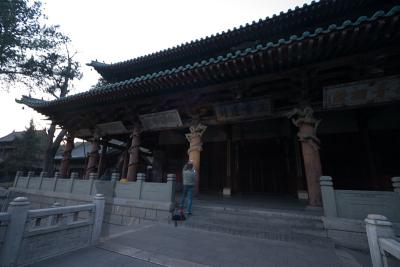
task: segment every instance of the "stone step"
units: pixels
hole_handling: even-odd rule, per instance
[[[321,217],[317,216],[307,216],[303,215],[293,214],[282,212],[263,212],[263,213],[247,211],[238,211],[222,210],[218,211],[207,209],[196,209],[196,213],[194,217],[199,219],[206,218],[216,223],[224,223],[229,224],[231,223],[258,226],[256,225],[276,225],[292,227],[296,226],[301,228],[324,229],[323,224]]]
[[[264,218],[251,215],[247,215],[219,213],[196,212],[194,217],[200,220],[204,218],[214,223],[231,224],[231,223],[238,224],[245,226],[279,225],[282,226],[303,228],[324,229],[323,224],[321,219],[308,219],[292,218],[272,217],[268,217]]]
[[[314,236],[322,237],[326,237],[326,232],[322,225],[318,226],[307,224],[301,224],[285,223],[273,221],[263,222],[254,222],[251,217],[246,220],[248,221],[230,220],[226,220],[218,218],[212,217],[205,217],[207,216],[200,217],[196,215],[188,218],[188,221],[193,222],[200,224],[207,224],[218,225],[226,227],[230,227],[244,229],[251,229],[263,232],[289,232],[306,234]]]
[[[235,235],[262,239],[282,241],[289,242],[293,242],[304,245],[312,245],[321,247],[334,248],[334,243],[328,238],[324,236],[326,235],[321,236],[317,235],[316,232],[311,231],[309,232],[300,232],[293,230],[283,229],[277,230],[277,227],[261,229],[250,228],[244,227],[236,227],[232,225],[228,225],[208,223],[203,221],[198,221],[189,219],[182,224],[182,226],[192,228],[200,229],[208,231],[215,232],[230,234]]]
[[[320,246],[329,247],[333,247],[333,242],[328,238],[322,222],[321,216],[311,215],[305,213],[297,212],[274,210],[254,210],[242,208],[197,206],[194,210],[196,212],[194,216],[190,216],[183,224],[185,227],[196,228],[210,231],[219,232],[242,236],[273,240],[277,240],[295,242],[305,244],[312,244]]]
[[[264,217],[272,217],[295,218],[314,219],[318,219],[323,215],[322,211],[314,212],[316,211],[309,211],[305,209],[286,210],[274,209],[264,209],[242,206],[215,206],[196,204],[193,208],[197,213],[198,211],[234,214],[250,215]]]

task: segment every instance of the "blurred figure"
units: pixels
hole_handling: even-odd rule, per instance
[[[195,185],[195,181],[196,173],[193,163],[190,159],[184,166],[182,171],[183,183],[184,188],[181,197],[180,204],[180,208],[184,210],[186,195],[188,199],[187,212],[188,215],[192,215],[192,202],[193,190]]]

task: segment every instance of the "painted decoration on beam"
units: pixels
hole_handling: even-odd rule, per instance
[[[374,79],[332,86],[323,88],[323,104],[324,108],[333,108],[357,106],[372,104],[376,104],[398,100],[400,100],[400,76],[391,76],[383,78]]]
[[[183,125],[179,114],[177,110],[168,110],[168,111],[139,115],[139,118],[142,124],[143,129],[146,130],[153,130],[158,129],[173,128],[182,127]]]
[[[272,110],[272,106],[271,99],[257,99],[238,102],[224,104],[216,105],[214,107],[218,121],[232,121],[258,117],[271,115]]]

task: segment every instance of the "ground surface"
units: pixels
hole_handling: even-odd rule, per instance
[[[62,266],[75,267],[92,265],[97,267],[106,266],[183,266],[187,267],[204,266],[265,266],[276,266],[283,267],[287,266],[328,267],[347,266],[351,267],[370,266],[369,256],[363,253],[335,248],[324,248],[312,246],[304,246],[287,242],[256,239],[206,231],[164,224],[141,224],[128,227],[113,228],[108,231],[109,237],[101,242],[98,246],[77,251],[31,265],[35,267],[44,266],[60,267]]]

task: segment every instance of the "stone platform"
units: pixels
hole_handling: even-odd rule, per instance
[[[53,267],[74,266],[86,266],[90,263],[100,267],[107,266],[158,266],[185,267],[226,266],[233,267],[237,266],[264,267],[321,267],[352,267],[371,266],[369,262],[369,255],[344,249],[329,247],[321,247],[313,244],[303,245],[297,243],[245,237],[188,228],[165,224],[145,224],[126,226],[119,228],[115,226],[108,232],[113,233],[96,247],[75,252],[41,262],[32,266],[49,266]]]

